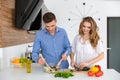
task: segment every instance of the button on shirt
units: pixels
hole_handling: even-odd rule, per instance
[[[96,57],[102,52],[104,52],[103,47],[102,41],[100,40],[99,40],[97,45],[96,48],[93,48],[91,45],[90,41],[88,39],[83,45],[83,42],[80,35],[77,35],[74,40],[72,46],[72,50],[75,54],[76,58],[76,60],[75,60],[77,65],[81,63],[81,62],[85,62],[90,60]]]
[[[37,62],[37,61],[39,57],[40,49],[42,50],[42,54],[44,58],[45,58],[47,63],[51,66],[56,66],[59,61],[62,57],[61,57],[63,53],[64,55],[64,53],[68,56],[70,54],[71,50],[70,42],[69,41],[66,33],[64,29],[57,27],[56,31],[53,37],[47,30],[46,29],[46,28],[43,29],[37,32],[36,35],[34,42],[32,54],[32,59]],[[68,68],[69,65],[67,59],[66,61],[62,61],[61,68]]]

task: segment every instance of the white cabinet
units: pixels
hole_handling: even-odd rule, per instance
[[[26,73],[26,72],[25,68],[9,68],[5,69],[0,72],[0,79],[3,80],[63,80],[63,78],[56,78],[55,79],[54,74],[52,74],[44,72],[43,67],[38,64],[34,63],[33,65],[32,63],[32,72],[30,73]],[[67,79],[65,80],[120,80],[120,73],[119,73],[116,71],[112,69],[105,69],[107,70],[102,70],[104,71],[104,75],[101,77],[90,77],[85,73],[81,73],[81,72],[74,74],[74,76]]]

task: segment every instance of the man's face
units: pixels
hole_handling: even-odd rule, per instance
[[[50,34],[54,35],[56,28],[56,20],[54,20],[48,23],[45,23],[45,26],[47,30]]]

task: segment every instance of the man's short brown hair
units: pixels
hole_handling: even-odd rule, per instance
[[[48,12],[44,14],[43,19],[44,23],[48,23],[54,20],[56,20],[56,19],[55,15],[51,12]]]

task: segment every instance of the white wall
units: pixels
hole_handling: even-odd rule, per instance
[[[102,64],[103,68],[107,68],[107,55],[106,57],[107,51],[106,52],[107,44],[107,17],[110,16],[119,16],[120,18],[120,1],[118,0],[44,0],[46,6],[49,11],[54,12],[57,18],[58,24],[57,22],[58,26],[62,27],[66,30],[71,43],[72,43],[74,37],[78,32],[79,25],[81,20],[84,16],[92,16],[96,21],[98,25],[99,29],[99,33],[103,42],[104,47],[105,51],[105,56],[104,60],[103,60],[99,63]],[[86,3],[86,5],[83,5],[83,3]],[[68,20],[70,17],[71,21]],[[98,20],[100,17],[100,21]]]

